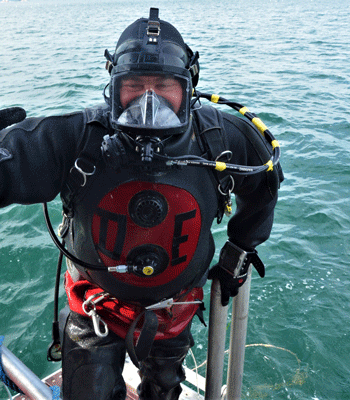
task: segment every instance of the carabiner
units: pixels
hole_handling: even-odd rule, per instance
[[[224,199],[225,207],[224,212],[227,217],[230,217],[232,214],[232,207],[231,194],[234,188],[234,180],[232,176],[230,174],[229,176],[231,180],[230,185],[225,191],[224,191],[221,185],[222,185],[222,182],[219,183],[218,188],[219,193],[224,197]]]
[[[91,296],[85,301],[84,302],[83,301],[82,308],[85,314],[89,316],[92,320],[95,333],[98,337],[106,337],[109,333],[108,325],[102,319],[97,313],[96,308],[96,303],[97,303],[102,300],[108,296],[108,294],[104,292],[100,293],[98,293]],[[92,308],[89,312],[87,307],[88,305],[92,307]],[[103,326],[103,331],[101,331],[100,326],[100,322]]]
[[[109,334],[109,330],[107,325],[106,322],[101,319],[94,308],[89,313],[88,315],[92,318],[93,325],[95,333],[98,337],[105,337]],[[101,331],[100,326],[100,322],[103,326],[103,331]]]

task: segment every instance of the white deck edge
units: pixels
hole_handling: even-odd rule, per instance
[[[137,369],[134,365],[129,358],[127,358],[124,366],[123,375],[124,381],[132,387],[136,389],[141,381]],[[197,383],[197,374],[193,371],[185,367],[186,376],[186,380],[190,383],[204,392],[205,388],[205,380],[203,376],[198,375],[198,386]],[[183,390],[180,396],[180,400],[204,400],[204,396],[198,393],[184,384],[181,385]]]

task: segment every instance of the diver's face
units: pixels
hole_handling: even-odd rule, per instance
[[[135,76],[124,78],[121,83],[120,96],[120,101],[123,108],[125,109],[130,102],[136,98],[142,95],[148,90],[153,90],[158,95],[166,99],[173,107],[173,111],[177,114],[178,111],[182,102],[182,88],[180,83],[175,79],[171,77],[167,77],[156,75],[148,75],[144,76]]]

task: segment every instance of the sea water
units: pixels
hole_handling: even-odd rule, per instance
[[[345,0],[325,1],[250,0],[244,1],[179,0],[175,2],[160,0],[100,1],[29,1],[0,3],[0,107],[23,106],[29,116],[53,115],[79,110],[103,101],[102,92],[108,80],[103,54],[106,47],[113,53],[117,39],[125,27],[139,17],[147,17],[151,6],[160,8],[160,17],[175,25],[192,48],[199,51],[201,68],[199,89],[204,92],[215,93],[245,105],[258,114],[280,142],[285,180],[280,189],[273,230],[269,241],[259,247],[259,253],[268,268],[264,280],[253,271],[244,378],[242,399],[350,400],[350,320],[350,257],[349,253],[350,221],[349,183],[350,179],[350,89],[349,84],[350,62],[350,6]],[[46,362],[46,349],[51,340],[54,285],[57,251],[47,233],[40,205],[13,205],[0,210],[0,262],[1,270],[0,293],[0,334],[5,335],[5,345],[42,378],[59,366]],[[193,331],[196,344],[193,350],[198,366],[206,360],[207,329],[195,320]],[[217,248],[214,261],[226,239],[226,220],[220,225],[212,224]],[[61,220],[60,202],[57,198],[49,206],[54,226]],[[205,288],[206,304],[209,308],[209,283]],[[60,306],[65,304],[65,294],[61,289]],[[185,362],[193,369],[194,363],[189,355]],[[199,372],[204,375],[206,367],[199,367]],[[6,398],[5,390],[1,390],[0,398]]]

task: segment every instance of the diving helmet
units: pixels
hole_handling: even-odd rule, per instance
[[[161,138],[165,136],[182,134],[187,131],[190,125],[190,109],[192,92],[198,81],[199,68],[197,51],[195,55],[190,48],[186,45],[177,29],[169,23],[158,18],[159,10],[151,7],[149,18],[140,18],[124,30],[117,44],[113,55],[106,50],[105,55],[107,59],[106,67],[111,74],[108,102],[111,108],[111,122],[114,128],[118,130],[133,136],[138,135]]]

